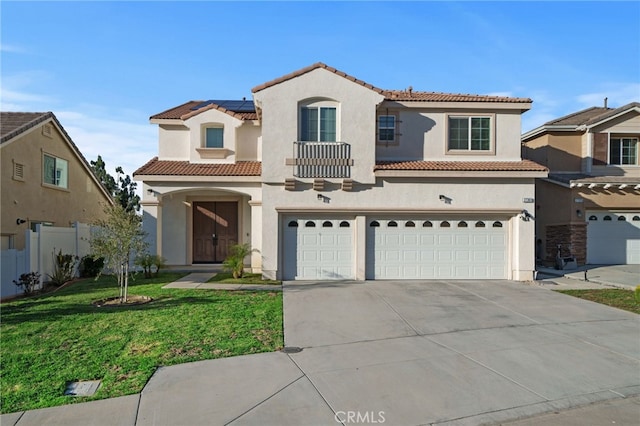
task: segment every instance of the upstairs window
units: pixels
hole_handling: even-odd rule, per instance
[[[45,154],[43,156],[43,182],[44,184],[56,186],[62,188],[68,188],[68,161]]]
[[[223,148],[224,144],[223,133],[224,135],[224,127],[220,126],[205,127],[205,135],[204,148]]]
[[[307,142],[335,142],[337,133],[337,115],[335,107],[313,106],[302,106],[300,112],[300,140]]]
[[[638,138],[611,138],[609,146],[609,164],[616,165],[638,165]]]
[[[378,141],[380,142],[391,143],[396,142],[396,124],[397,120],[395,115],[379,115],[378,118]]]
[[[491,121],[490,117],[454,116],[450,116],[448,120],[448,150],[487,151],[491,151]]]

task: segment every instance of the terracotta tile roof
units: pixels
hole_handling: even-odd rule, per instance
[[[409,90],[384,90],[358,79],[321,62],[319,62],[270,81],[253,88],[251,92],[255,93],[267,88],[300,76],[317,69],[321,68],[368,88],[384,96],[386,100],[407,101],[440,102],[485,102],[532,103],[531,99],[525,98],[516,98],[496,96],[488,96],[468,94],[454,94],[431,92],[424,92]]]
[[[196,115],[208,110],[215,109],[230,115],[241,120],[256,120],[258,117],[256,111],[248,112],[247,111],[237,112],[226,108],[210,101],[189,101],[183,104],[154,115],[149,118],[152,119],[176,119],[185,120]],[[198,108],[201,104],[202,106]]]
[[[528,98],[521,98],[498,96],[466,94],[458,94],[431,92],[424,92],[409,90],[400,91],[394,90],[384,92],[386,100],[405,101],[440,102],[489,102],[512,103],[532,103],[532,100]]]
[[[191,163],[187,161],[173,161],[159,160],[155,157],[148,162],[133,173],[134,176],[139,175],[160,175],[183,176],[261,176],[261,162],[257,161],[243,161],[229,164]]]
[[[31,128],[55,116],[50,112],[0,112],[0,143],[3,143],[9,140]]]
[[[528,160],[512,161],[507,162],[501,161],[402,161],[394,162],[390,161],[378,162],[374,168],[374,171],[383,170],[422,171],[537,171],[543,172],[549,169],[532,161]]]

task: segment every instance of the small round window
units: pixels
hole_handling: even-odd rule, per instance
[[[432,222],[428,221],[424,221],[426,222],[423,222],[422,226],[425,227],[433,227],[433,226]]]
[[[468,225],[465,221],[462,221],[458,222],[458,227],[461,228],[467,228],[468,226]]]
[[[620,216],[616,219],[619,221],[626,221],[626,217],[624,216]]]
[[[591,221],[596,221],[598,220],[597,216],[593,215],[591,215],[588,220]]]
[[[373,221],[370,223],[370,227],[379,227],[380,225],[381,224],[377,221]]]
[[[388,227],[398,227],[398,225],[396,221],[389,221],[387,224]]]
[[[450,227],[450,223],[448,221],[444,221],[440,223],[440,227],[446,227],[446,228]]]
[[[632,221],[640,221],[640,216],[636,216],[638,215],[634,216],[633,215]]]
[[[311,221],[307,221],[305,224],[305,227],[316,227],[316,226],[315,222]]]
[[[408,221],[405,223],[405,227],[411,227],[411,228],[415,227],[415,223],[412,221]]]
[[[322,225],[322,227],[333,227],[333,226],[332,222],[328,221],[324,221]]]
[[[604,216],[603,220],[606,221],[611,221],[612,219],[612,217],[608,215]]]
[[[475,223],[475,227],[478,228],[483,228],[485,227],[485,223],[481,221],[479,221]]]
[[[350,225],[348,221],[341,221],[339,225],[339,227],[348,227],[346,228],[350,227]]]
[[[500,228],[503,227],[502,223],[498,221],[497,221],[492,224],[492,227],[496,228]]]
[[[288,227],[298,227],[298,222],[296,221],[291,221],[288,223]]]

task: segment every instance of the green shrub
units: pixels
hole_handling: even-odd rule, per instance
[[[17,286],[22,288],[24,295],[28,296],[32,295],[35,291],[40,282],[40,273],[36,272],[30,272],[28,273],[24,273],[20,275],[19,281],[13,280],[13,283]]]
[[[104,257],[99,257],[95,258],[91,255],[86,255],[81,258],[79,268],[81,278],[82,277],[95,277],[102,272],[104,265]]]
[[[166,266],[166,260],[162,256],[146,253],[137,257],[135,261],[136,265],[141,267],[143,270],[145,278],[157,277],[161,269]]]
[[[635,299],[638,304],[640,304],[640,285],[637,285],[634,292]]]
[[[59,286],[71,280],[75,276],[76,266],[78,262],[78,257],[70,254],[62,254],[61,249],[57,255],[53,254],[54,262],[54,270],[53,274],[48,274],[51,283],[56,286]]]
[[[244,273],[244,259],[253,252],[258,251],[251,248],[250,244],[246,243],[242,244],[233,245],[229,250],[230,254],[223,262],[223,268],[228,272],[232,273],[233,277],[237,279],[242,277]]]

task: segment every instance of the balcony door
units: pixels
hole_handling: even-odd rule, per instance
[[[223,262],[228,255],[230,247],[238,243],[238,202],[193,202],[193,263],[218,263]]]

